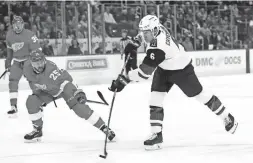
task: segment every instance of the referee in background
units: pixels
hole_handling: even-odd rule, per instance
[[[128,74],[131,69],[133,70],[137,68],[137,50],[139,46],[140,48],[141,42],[140,37],[138,35],[135,37],[131,37],[126,34],[128,34],[128,30],[124,29],[122,31],[122,37],[120,41],[121,53],[121,59],[123,59],[123,55],[125,54],[125,62],[129,54],[130,56],[130,57],[127,64],[126,65],[125,71],[125,75],[128,79],[129,78]]]

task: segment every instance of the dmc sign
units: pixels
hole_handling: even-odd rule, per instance
[[[221,64],[228,65],[241,64],[241,56],[224,56],[226,57],[220,56],[222,57],[213,58],[215,57],[207,57],[199,58],[195,58],[195,62],[196,66],[220,66]]]

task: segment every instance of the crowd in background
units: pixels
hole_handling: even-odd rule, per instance
[[[247,25],[253,18],[253,3],[250,1],[245,2],[235,1],[230,2],[228,1],[197,1],[193,2],[181,1],[120,1],[116,2],[112,1],[96,1],[73,1],[65,3],[65,16],[66,38],[72,40],[67,50],[68,55],[84,55],[88,52],[81,50],[78,39],[88,38],[88,12],[87,3],[91,3],[92,7],[92,34],[92,38],[99,38],[103,37],[110,38],[121,38],[121,29],[128,29],[129,35],[133,36],[137,34],[138,30],[138,23],[145,13],[157,15],[157,4],[160,5],[159,17],[161,22],[188,51],[195,50],[235,49],[244,48],[250,39],[249,32]],[[53,45],[50,44],[50,39],[60,39],[63,37],[62,10],[62,2],[48,1],[28,1],[24,2],[20,1],[11,2],[10,8],[8,8],[7,1],[2,1],[0,4],[0,57],[6,56],[5,41],[6,32],[11,26],[9,14],[17,14],[22,16],[25,22],[25,28],[31,29],[38,37],[41,41],[41,45],[45,53],[50,56],[54,55]],[[94,53],[103,53],[101,42]],[[108,53],[119,52],[118,48]],[[102,9],[102,3],[106,6]],[[105,25],[102,23],[104,18]]]

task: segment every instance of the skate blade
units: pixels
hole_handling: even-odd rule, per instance
[[[31,140],[26,140],[25,138],[24,142],[27,143],[36,143],[41,142],[41,137],[37,137],[39,138],[35,138]]]
[[[14,114],[10,114],[7,116],[11,119],[15,119],[18,118],[18,114],[16,113]]]
[[[148,151],[158,150],[162,149],[162,145],[160,142],[159,144],[151,145],[153,146],[145,145],[145,150]]]
[[[234,126],[228,131],[229,133],[234,134],[238,126],[238,122],[234,122]]]

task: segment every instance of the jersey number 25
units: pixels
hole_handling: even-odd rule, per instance
[[[55,80],[61,75],[58,70],[54,70],[49,76],[49,78],[53,79],[54,80]]]

